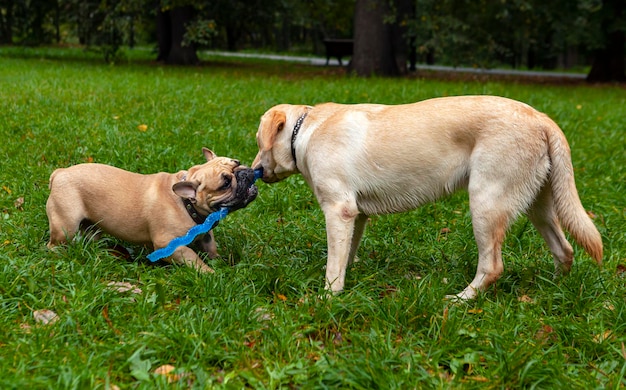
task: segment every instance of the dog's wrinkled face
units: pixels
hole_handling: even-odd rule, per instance
[[[263,181],[269,183],[280,181],[297,172],[297,168],[295,163],[291,154],[291,132],[285,128],[287,121],[287,115],[294,107],[289,105],[278,105],[267,111],[261,118],[259,127],[256,136],[259,151],[252,165],[253,169],[263,168]]]
[[[203,151],[207,159],[206,163],[192,167],[188,170],[186,180],[175,184],[172,190],[182,198],[190,199],[197,209],[202,213],[207,215],[224,207],[228,208],[232,211],[245,207],[257,197],[258,190],[254,184],[254,172],[251,168],[242,166],[238,160],[225,157],[219,157],[205,147]]]

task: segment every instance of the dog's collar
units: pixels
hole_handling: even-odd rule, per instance
[[[295,143],[298,133],[299,132],[301,127],[304,120],[308,114],[308,110],[298,118],[295,125],[292,133],[291,142],[291,152],[294,163],[295,164],[297,168],[297,162],[295,148]]]
[[[195,207],[190,199],[184,198],[182,200],[186,211],[187,211],[189,215],[196,224],[203,224],[205,221],[208,215],[206,216],[201,215]],[[187,178],[187,173],[185,172],[182,177],[180,181],[185,181]]]
[[[193,202],[189,199],[182,199],[186,210],[190,216],[196,224],[203,224],[205,221],[207,217],[200,214],[193,204]]]

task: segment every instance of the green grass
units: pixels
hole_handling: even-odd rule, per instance
[[[204,66],[185,68],[159,66],[148,61],[149,53],[128,55],[133,61],[110,67],[77,50],[23,50],[4,48],[0,50],[0,179],[0,387],[5,388],[357,388],[614,388],[626,387],[626,203],[626,90],[618,86],[551,85],[490,81],[449,81],[424,78],[396,79],[346,77],[337,70],[259,61],[207,58]],[[406,214],[372,217],[359,253],[361,261],[348,271],[346,292],[331,299],[321,298],[325,260],[324,218],[306,184],[297,176],[271,186],[259,183],[260,196],[250,206],[229,216],[215,231],[222,258],[208,262],[218,271],[213,275],[200,275],[184,267],[148,265],[143,248],[133,247],[137,261],[122,260],[106,249],[113,239],[96,242],[80,240],[56,254],[45,250],[48,231],[45,209],[48,177],[55,168],[88,161],[106,163],[137,172],[176,171],[202,161],[201,146],[250,164],[256,153],[255,134],[259,118],[268,107],[280,103],[358,102],[405,103],[443,95],[494,94],[525,101],[557,120],[570,140],[580,196],[603,236],[606,256],[601,270],[578,247],[571,275],[553,280],[552,258],[541,238],[523,217],[512,227],[504,247],[505,273],[496,286],[467,304],[450,304],[443,296],[460,291],[474,276],[477,253],[471,230],[466,194],[459,194]],[[53,310],[60,319],[48,326],[34,321],[34,311]],[[141,289],[139,293],[113,291],[109,282],[127,282]],[[168,363],[176,368],[172,385],[154,370]]]

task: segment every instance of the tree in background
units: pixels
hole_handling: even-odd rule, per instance
[[[351,68],[359,75],[400,75],[406,72],[407,53],[413,53],[423,62],[449,65],[487,67],[502,66],[551,69],[572,64],[591,65],[588,81],[626,81],[624,60],[626,53],[626,2],[622,0],[423,0],[218,0],[205,1],[177,0],[0,0],[0,44],[33,45],[55,43],[79,44],[102,52],[106,61],[114,61],[123,53],[120,49],[125,45],[131,47],[137,42],[144,45],[157,45],[159,60],[169,64],[193,64],[198,62],[197,49],[205,48],[236,50],[249,48],[276,51],[294,51],[321,54],[323,38],[354,38],[354,52]]]
[[[603,0],[593,15],[595,18],[591,32],[589,46],[593,51],[593,61],[592,66],[587,78],[588,82],[626,81],[625,65],[626,47],[626,3],[622,0]]]
[[[184,42],[186,30],[186,26],[193,21],[198,12],[192,4],[180,1],[169,4],[163,5],[163,2],[157,5],[156,16],[156,25],[158,45],[158,50],[157,61],[162,61],[168,64],[185,65],[191,65],[199,62],[194,42]]]
[[[377,75],[392,76],[405,74],[407,70],[407,41],[404,27],[411,16],[411,2],[407,0],[396,0],[393,4],[386,0],[357,0],[354,13],[354,52],[350,67],[357,75],[364,76]]]

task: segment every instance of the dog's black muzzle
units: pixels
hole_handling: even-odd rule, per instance
[[[241,168],[234,172],[237,184],[237,186],[233,199],[223,206],[229,207],[231,211],[246,207],[251,202],[256,199],[258,193],[258,189],[254,182],[255,181],[253,168]]]

